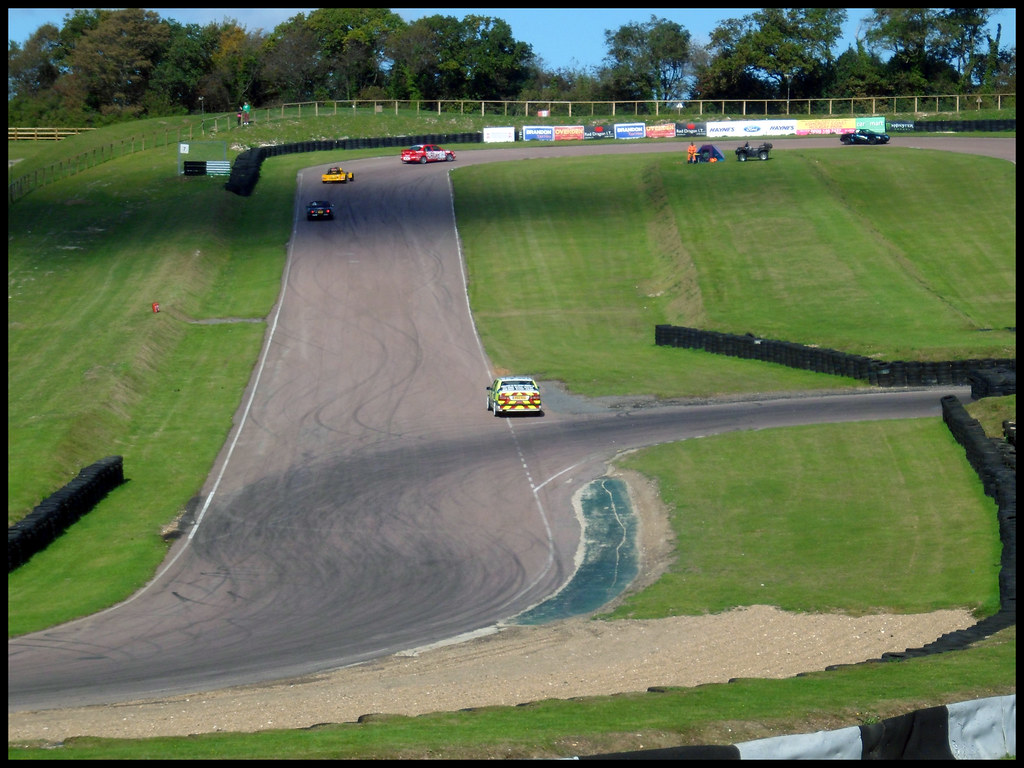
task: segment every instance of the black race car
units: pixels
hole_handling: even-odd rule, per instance
[[[313,201],[307,204],[307,220],[324,219],[334,219],[334,204],[328,201]]]
[[[840,134],[840,142],[846,145],[863,144],[870,145],[887,144],[890,139],[888,134],[877,132],[867,129],[857,129],[851,132]]]

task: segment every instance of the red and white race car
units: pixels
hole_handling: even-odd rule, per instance
[[[454,161],[456,157],[454,152],[433,144],[418,144],[402,151],[401,156],[402,163],[415,163],[424,164],[429,162],[446,161]]]

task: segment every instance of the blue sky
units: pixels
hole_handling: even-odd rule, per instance
[[[731,8],[719,9],[621,8],[604,9],[534,8],[420,8],[412,9],[394,8],[395,12],[407,21],[437,14],[462,18],[470,14],[500,18],[510,25],[514,37],[533,46],[534,51],[549,69],[567,68],[577,69],[601,66],[607,51],[604,42],[604,30],[613,30],[632,22],[648,22],[652,15],[678,23],[690,32],[695,43],[706,43],[712,30],[725,19],[742,17],[758,9]],[[152,8],[163,18],[185,23],[205,24],[232,18],[248,30],[262,29],[268,33],[278,24],[300,13],[307,13],[314,9],[167,8]],[[74,9],[50,8],[8,8],[9,40],[22,43],[43,24],[49,22],[61,27],[65,15]],[[840,54],[856,39],[861,19],[869,13],[869,9],[848,9],[848,21],[843,28],[843,36],[835,52]],[[1002,9],[991,24],[991,33],[995,33],[995,21],[1002,24],[1002,48],[1015,47],[1015,9]]]

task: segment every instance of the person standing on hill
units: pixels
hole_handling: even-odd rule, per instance
[[[242,107],[243,115],[243,122],[248,125],[250,122],[250,116],[251,108],[250,104],[246,101]]]

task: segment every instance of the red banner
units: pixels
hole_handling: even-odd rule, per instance
[[[584,126],[554,126],[554,140],[584,140]]]
[[[646,126],[646,137],[651,138],[674,138],[676,135],[676,127],[674,122],[672,123],[650,126]]]

